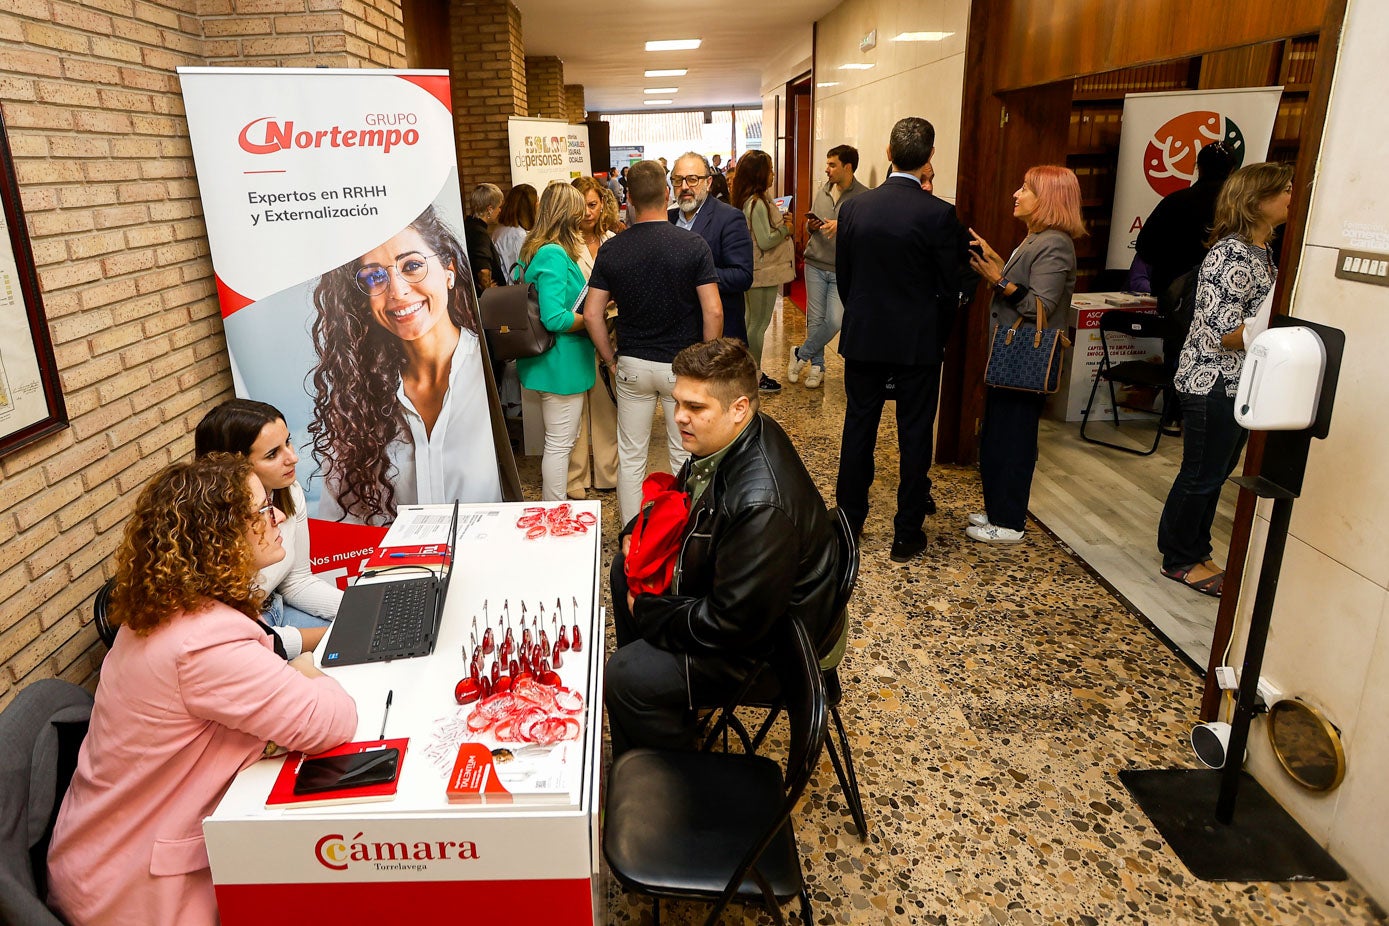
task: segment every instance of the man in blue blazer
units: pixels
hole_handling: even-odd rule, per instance
[[[745,293],[751,287],[753,272],[753,252],[751,235],[746,219],[741,211],[709,195],[712,168],[702,154],[688,151],[677,159],[670,179],[678,204],[667,212],[669,221],[679,227],[691,230],[705,239],[713,255],[724,314],[723,335],[747,341],[745,321]]]
[[[952,205],[921,188],[934,148],[935,130],[926,119],[908,117],[895,123],[887,152],[894,168],[882,185],[845,203],[840,211],[836,255],[837,287],[845,309],[838,350],[845,359],[846,408],[836,493],[838,504],[860,532],[868,513],[878,427],[889,384],[895,399],[900,459],[891,561],[905,564],[925,550],[924,517],[934,511],[929,473],[933,448],[933,433],[945,343],[964,292],[972,292],[977,278],[968,265],[968,236]]]

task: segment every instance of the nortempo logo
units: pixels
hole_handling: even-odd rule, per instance
[[[329,834],[320,838],[314,846],[315,859],[326,868],[337,871],[347,871],[352,863],[372,863],[373,868],[393,870],[402,869],[423,870],[429,867],[420,863],[434,861],[465,861],[479,859],[476,843],[464,841],[369,842],[363,840],[364,832],[359,832],[348,840],[341,834]]]
[[[384,154],[399,146],[413,146],[419,142],[419,132],[413,128],[391,128],[345,129],[338,125],[325,129],[297,129],[293,120],[281,122],[271,117],[261,117],[245,125],[238,135],[239,146],[248,153],[256,155],[271,154],[290,149],[343,148],[382,148]]]
[[[1161,196],[1186,188],[1195,181],[1197,155],[1204,146],[1223,140],[1234,154],[1236,168],[1242,164],[1245,148],[1242,132],[1230,118],[1214,111],[1191,111],[1173,117],[1155,131],[1146,148],[1143,161],[1144,174],[1150,187]]]

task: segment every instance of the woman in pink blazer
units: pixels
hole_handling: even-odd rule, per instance
[[[216,454],[164,469],[141,493],[117,554],[117,573],[111,601],[113,624],[124,625],[104,663],[88,734],[58,818],[49,854],[50,904],[74,926],[101,924],[216,924],[216,904],[201,826],[238,772],[261,757],[270,742],[307,753],[326,750],[352,738],[358,724],[354,701],[336,682],[316,670],[308,653],[288,663],[275,655],[267,628],[258,621],[261,594],[256,588],[257,572],[284,557],[279,524],[284,520],[245,458]]]

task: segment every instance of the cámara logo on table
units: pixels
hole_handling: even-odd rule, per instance
[[[1197,155],[1203,147],[1222,140],[1235,155],[1236,168],[1243,163],[1245,148],[1244,135],[1234,121],[1218,112],[1207,110],[1199,110],[1180,114],[1170,119],[1154,132],[1146,147],[1143,162],[1144,173],[1150,187],[1161,196],[1186,188],[1196,180]]]
[[[374,842],[364,840],[364,832],[359,832],[349,839],[340,834],[329,834],[320,838],[315,845],[314,852],[316,860],[325,867],[337,871],[345,871],[355,864],[363,864],[378,870],[428,870],[428,862],[447,861],[468,861],[478,859],[479,855],[476,843],[465,841]]]

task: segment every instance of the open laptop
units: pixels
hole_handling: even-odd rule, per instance
[[[323,644],[321,664],[326,667],[340,666],[429,655],[434,649],[453,568],[459,517],[459,502],[454,503],[442,575],[366,584],[354,584],[345,590],[339,611]]]

